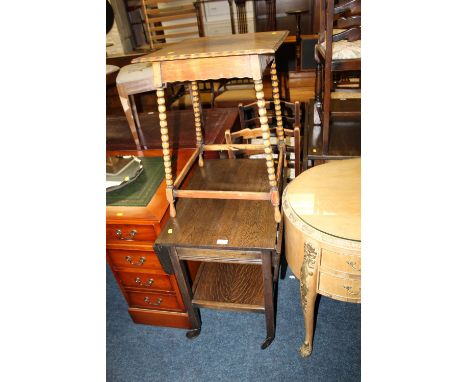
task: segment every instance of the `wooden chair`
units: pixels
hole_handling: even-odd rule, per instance
[[[250,103],[256,101],[256,95],[253,82],[249,79],[228,79],[220,82],[220,85],[216,92],[213,107],[235,107],[240,103]],[[248,28],[246,8],[246,0],[228,0],[230,11],[231,25],[233,34],[236,34],[235,24],[237,24],[237,34],[249,33]],[[236,6],[236,22],[234,21],[233,2]]]
[[[360,39],[361,25],[361,0],[320,0],[320,29],[319,40],[316,46],[315,57],[317,64],[315,105],[316,114],[315,123],[321,127],[322,142],[321,155],[326,158],[329,154],[330,132],[331,121],[335,119],[342,121],[348,118],[360,119],[360,96],[347,96],[346,92],[351,89],[341,89],[342,94],[333,96],[334,84],[334,74],[348,72],[360,73],[361,59],[361,43]],[[360,81],[357,89],[360,93]],[[335,85],[340,84],[336,81]]]
[[[142,9],[144,14],[148,40],[152,51],[169,43],[179,41],[183,39],[199,37],[204,36],[204,31],[198,4],[190,2],[180,5],[180,0],[141,0]]]
[[[294,176],[288,176],[287,178],[291,179],[298,176],[301,171],[301,117],[302,115],[300,102],[297,101],[293,103],[279,100],[278,105],[281,110],[281,122],[284,131],[286,147],[285,152],[285,165],[294,169]],[[239,104],[239,108],[240,130],[235,132],[228,130],[225,133],[226,144],[232,144],[239,140],[243,143],[257,144],[261,145],[263,142],[257,103],[252,103],[248,105]],[[274,148],[274,157],[278,159],[280,153],[277,143],[276,134],[277,118],[275,112],[275,105],[274,101],[266,101],[266,108],[270,133],[272,137],[272,145]],[[229,147],[228,152],[228,158],[235,158],[237,153],[246,155],[251,158],[263,158],[265,154],[260,150],[249,150],[248,153],[243,150],[235,150]]]
[[[177,1],[169,0],[140,0],[145,19],[149,42],[151,50],[156,50],[168,44],[190,38],[200,37],[204,35],[203,26],[197,4],[192,2],[182,5],[172,5]],[[152,67],[151,63],[128,64],[122,68],[117,76],[116,82],[119,95],[133,138],[138,149],[147,148],[142,142],[141,126],[139,120],[134,95],[145,92],[155,91]],[[167,103],[171,109],[183,109],[192,107],[191,99],[189,95],[188,85],[180,84],[172,87],[168,97]],[[200,83],[200,99],[204,107],[213,107],[215,87],[211,82],[207,84]]]
[[[152,51],[168,44],[186,39],[200,37],[204,37],[204,30],[200,8],[200,1],[193,2],[188,0],[185,4],[181,4],[181,0],[141,0],[149,43]],[[191,98],[189,93],[188,86],[183,84],[174,88],[175,101],[170,104],[169,108],[181,110],[192,108]],[[215,92],[218,86],[211,82],[199,84],[201,102],[203,107],[213,107],[214,103]]]
[[[154,85],[152,65],[151,63],[140,63],[127,65],[121,68],[116,79],[116,85],[120,100],[136,146],[139,150],[146,147],[146,145],[142,145],[142,139],[141,128],[134,96],[136,94],[156,90]]]

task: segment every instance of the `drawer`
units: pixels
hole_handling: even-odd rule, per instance
[[[329,251],[325,249],[322,249],[321,262],[321,266],[334,270],[342,272],[359,275],[361,274],[361,257],[358,255],[346,255],[335,252]]]
[[[151,225],[115,224],[106,224],[106,237],[107,241],[125,241],[129,242],[136,241],[144,241],[153,243],[156,239],[156,233],[154,227]]]
[[[189,320],[187,313],[172,312],[164,311],[158,311],[146,309],[134,308],[129,308],[128,311],[134,322],[138,324],[142,324],[158,326],[181,328],[189,329],[193,328]]]
[[[327,273],[320,269],[318,285],[318,292],[327,296],[341,300],[346,301],[350,301],[359,302],[361,295],[361,282],[359,278],[355,278],[341,277]]]
[[[116,271],[122,285],[127,288],[142,288],[150,291],[159,290],[165,291],[174,292],[174,289],[172,285],[170,276],[162,274],[151,273],[137,272],[122,272]]]
[[[129,305],[132,307],[138,307],[148,309],[173,310],[171,311],[183,311],[183,307],[179,305],[179,304],[175,295],[149,292],[130,291],[126,290],[129,300]]]
[[[122,267],[138,269],[150,269],[159,270],[163,271],[162,267],[157,256],[155,252],[151,251],[138,251],[128,250],[108,249],[107,252],[111,259],[113,267]]]

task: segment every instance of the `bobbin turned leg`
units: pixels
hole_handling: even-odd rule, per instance
[[[276,120],[276,132],[278,143],[278,147],[282,146],[285,150],[285,142],[282,116],[281,109],[278,78],[277,76],[276,63],[277,62],[273,61],[270,72],[271,76],[273,98],[275,110]],[[286,154],[285,156],[283,164],[284,169],[288,166],[286,159]],[[283,151],[286,153],[286,150]]]
[[[270,139],[270,135],[266,110],[265,103],[262,80],[254,80],[259,116],[261,126],[264,149],[266,156],[266,162],[271,194],[271,199],[275,212],[275,220],[278,224],[281,220],[281,214],[279,210],[279,195],[275,172]]]
[[[316,287],[317,277],[317,249],[313,247],[311,243],[304,243],[304,256],[303,263],[301,268],[300,281],[301,303],[303,311],[305,328],[305,339],[299,350],[301,356],[306,357],[310,355],[312,351],[312,344],[314,325],[314,315],[315,303],[317,295]]]
[[[198,85],[196,81],[191,81],[190,92],[194,113],[195,120],[196,142],[197,148],[200,148],[199,155],[199,166],[202,167],[204,166],[203,155],[203,147],[202,122],[201,105],[199,95],[199,90]]]
[[[174,204],[173,188],[173,184],[171,164],[171,160],[169,148],[169,140],[167,124],[166,107],[165,105],[164,90],[162,87],[156,89],[158,107],[161,136],[163,152],[163,156],[165,171],[166,185],[166,196],[168,201],[170,205],[170,217],[176,217],[176,212]]]
[[[280,97],[279,90],[279,86],[275,61],[273,61],[270,72],[271,76],[272,86],[273,99],[275,107],[276,123],[276,131],[278,142],[278,144],[283,145],[285,144],[284,136],[283,123],[281,111]]]

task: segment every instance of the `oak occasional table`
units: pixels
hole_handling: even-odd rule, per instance
[[[289,31],[277,31],[221,36],[204,37],[185,40],[132,60],[132,63],[151,62],[153,67],[154,81],[156,90],[166,175],[167,190],[166,195],[170,205],[170,216],[176,217],[175,198],[214,198],[225,199],[270,200],[274,208],[275,221],[280,223],[281,215],[279,210],[280,198],[272,154],[269,128],[263,89],[262,76],[269,66],[272,82],[273,96],[277,118],[277,133],[280,151],[278,168],[282,166],[283,154],[285,145],[281,114],[278,80],[275,61],[275,52],[287,37]],[[241,144],[219,145],[209,145],[203,143],[203,117],[197,81],[216,80],[230,78],[252,78],[254,82],[263,138],[263,145]],[[198,156],[198,165],[204,167],[203,152],[225,150],[229,148],[265,150],[266,164],[269,181],[269,191],[241,192],[235,189],[214,191],[208,190],[193,190],[189,193],[178,188]],[[168,127],[164,94],[164,89],[170,82],[191,82],[190,89],[194,114],[197,152],[188,162],[187,167],[177,179],[173,182],[169,150]]]
[[[355,159],[339,160],[314,167],[304,172],[291,182],[284,191],[282,204],[283,208],[285,231],[285,248],[288,264],[296,277],[300,279],[301,302],[304,316],[305,330],[305,339],[300,349],[302,357],[311,355],[314,321],[315,302],[318,293],[337,300],[355,303],[360,303],[361,293],[360,277],[361,273],[360,200],[360,158]]]
[[[267,336],[262,345],[263,350],[272,342],[275,336],[275,315],[274,304],[278,274],[279,250],[281,246],[282,226],[275,222],[269,201],[210,199],[189,199],[177,200],[177,217],[171,217],[155,242],[155,250],[166,272],[176,276],[193,330],[187,332],[187,337],[192,338],[200,334],[201,326],[199,308],[206,308],[261,313],[265,314]],[[269,188],[268,178],[264,170],[264,161],[259,159],[206,160],[203,168],[197,166],[187,186],[187,190],[199,189],[228,190],[233,189],[263,191]],[[185,268],[185,260],[201,261],[196,278],[191,282]],[[237,180],[242,173],[245,177],[245,182],[239,184]]]

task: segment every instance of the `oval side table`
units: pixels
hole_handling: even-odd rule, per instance
[[[338,300],[360,304],[361,289],[360,280],[361,275],[360,192],[360,158],[356,159],[339,160],[314,167],[304,172],[291,182],[284,191],[282,204],[284,213],[286,258],[293,273],[300,281],[301,302],[304,316],[305,332],[305,339],[300,349],[301,356],[306,357],[311,354],[314,325],[314,312],[317,293]]]

